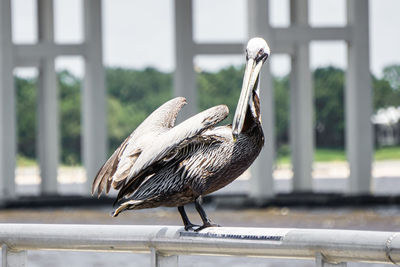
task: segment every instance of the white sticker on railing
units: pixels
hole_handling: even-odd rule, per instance
[[[180,237],[193,237],[216,238],[237,239],[244,240],[253,240],[276,241],[281,241],[283,238],[291,229],[276,229],[254,228],[228,228],[226,227],[222,228],[207,228],[199,232],[185,231],[180,232]]]

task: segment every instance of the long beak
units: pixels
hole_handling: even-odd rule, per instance
[[[247,109],[249,105],[250,99],[252,95],[252,92],[256,84],[257,79],[263,64],[263,60],[261,60],[257,63],[253,58],[249,58],[246,64],[245,70],[241,92],[240,96],[233,121],[232,131],[233,137],[236,142],[238,136],[242,131],[246,115]]]

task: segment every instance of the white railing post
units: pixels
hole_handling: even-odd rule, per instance
[[[327,260],[319,251],[316,255],[316,266],[319,267],[346,267],[347,265],[347,263],[345,262],[334,263],[327,261]]]
[[[22,250],[16,251],[12,250],[5,245],[3,245],[2,248],[2,267],[23,267],[27,266],[26,261],[27,256],[27,252],[26,250]]]
[[[166,255],[159,252],[154,248],[151,248],[151,267],[177,267],[178,265],[178,256],[176,255]]]

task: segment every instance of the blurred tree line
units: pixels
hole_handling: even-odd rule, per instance
[[[106,79],[108,99],[108,129],[110,149],[110,154],[126,136],[130,134],[145,117],[163,103],[172,97],[172,73],[164,73],[152,68],[147,68],[143,70],[136,70],[116,68],[106,68]],[[315,127],[317,147],[329,147],[340,148],[344,146],[344,84],[345,74],[343,70],[333,67],[317,68],[313,73],[315,102]],[[62,163],[72,165],[80,163],[81,121],[80,107],[81,95],[81,80],[67,71],[63,71],[58,74],[60,105],[61,159]],[[230,114],[225,123],[231,123],[239,95],[243,74],[243,67],[228,67],[215,73],[205,72],[198,73],[197,77],[199,110],[223,103],[229,106]],[[29,158],[35,158],[36,120],[36,106],[37,100],[36,79],[30,79],[16,78],[17,96],[18,140],[18,153]],[[400,106],[400,65],[385,67],[383,79],[379,79],[373,76],[374,110],[389,106]],[[289,104],[289,77],[274,77],[275,95],[276,137],[278,146],[285,146],[288,142]]]

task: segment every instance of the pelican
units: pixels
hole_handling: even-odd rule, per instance
[[[99,170],[92,185],[92,195],[96,193],[99,197],[104,190],[107,194],[111,187],[119,191],[115,203],[120,206],[112,213],[115,217],[123,211],[163,206],[170,207],[177,207],[182,219],[185,230],[192,230],[199,231],[207,227],[216,226],[207,216],[201,205],[202,197],[222,188],[232,182],[248,168],[259,154],[264,144],[264,135],[261,127],[259,93],[259,74],[262,66],[270,54],[270,50],[266,41],[261,38],[252,38],[247,45],[245,70],[241,92],[232,125],[215,126],[226,118],[229,112],[227,106],[219,105],[206,110],[190,118],[175,126],[175,121],[178,113],[186,103],[185,97],[177,97],[165,103],[148,116],[124,141]],[[191,223],[183,206],[191,202],[195,202],[195,207],[203,222],[202,227]]]

